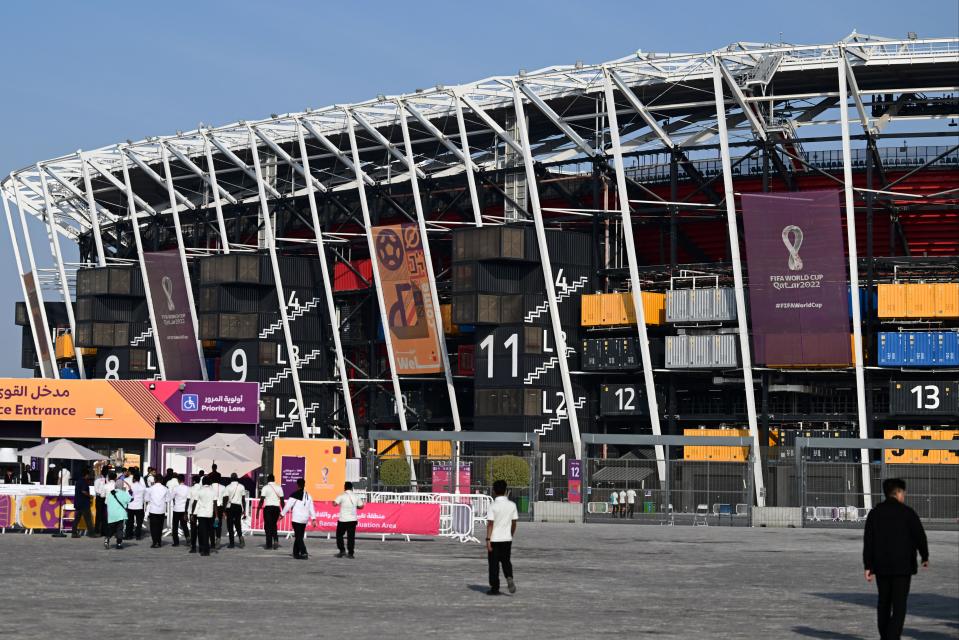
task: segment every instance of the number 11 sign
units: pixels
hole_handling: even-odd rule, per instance
[[[571,503],[580,503],[582,499],[581,461],[577,459],[569,460],[568,467],[568,501]]]

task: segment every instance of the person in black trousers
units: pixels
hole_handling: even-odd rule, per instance
[[[870,511],[866,521],[864,536],[863,559],[866,580],[870,583],[875,576],[878,590],[877,621],[881,640],[896,640],[901,637],[906,611],[911,578],[918,570],[916,555],[920,555],[923,568],[928,568],[929,555],[927,539],[919,517],[913,509],[904,504],[906,489],[905,481],[898,479],[886,479],[883,483],[884,501]]]
[[[93,536],[93,525],[90,507],[90,484],[89,486],[90,475],[89,470],[83,469],[80,480],[75,483],[74,508],[74,518],[72,526],[72,537],[76,538],[80,537],[78,528],[81,518],[85,521],[87,535]]]

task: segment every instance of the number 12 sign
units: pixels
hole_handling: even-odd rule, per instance
[[[568,466],[568,499],[570,503],[581,503],[582,499],[581,460],[574,459],[569,461]]]

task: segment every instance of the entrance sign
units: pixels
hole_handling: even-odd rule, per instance
[[[848,366],[851,362],[851,351],[848,290],[845,262],[845,250],[838,191],[817,191],[787,195],[743,194],[742,200],[749,285],[749,299],[755,361],[768,366]]]

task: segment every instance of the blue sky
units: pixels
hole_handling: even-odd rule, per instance
[[[817,43],[837,41],[853,30],[898,38],[913,30],[923,38],[959,35],[958,0],[824,2],[811,0],[790,3],[690,1],[669,3],[529,1],[441,2],[338,2],[167,0],[159,2],[5,2],[0,50],[5,82],[0,108],[0,171],[5,173],[40,160],[121,141],[194,128],[200,121],[212,125],[437,85],[455,83],[579,60],[597,62],[623,56],[635,51],[704,52],[738,40],[786,42]],[[0,376],[26,375],[19,365],[20,328],[13,324],[13,301],[23,297],[14,277],[0,280],[0,341],[13,347],[0,365]],[[16,273],[9,236],[0,224],[0,267],[6,273]],[[39,261],[45,262],[49,254],[37,228],[31,230]]]

